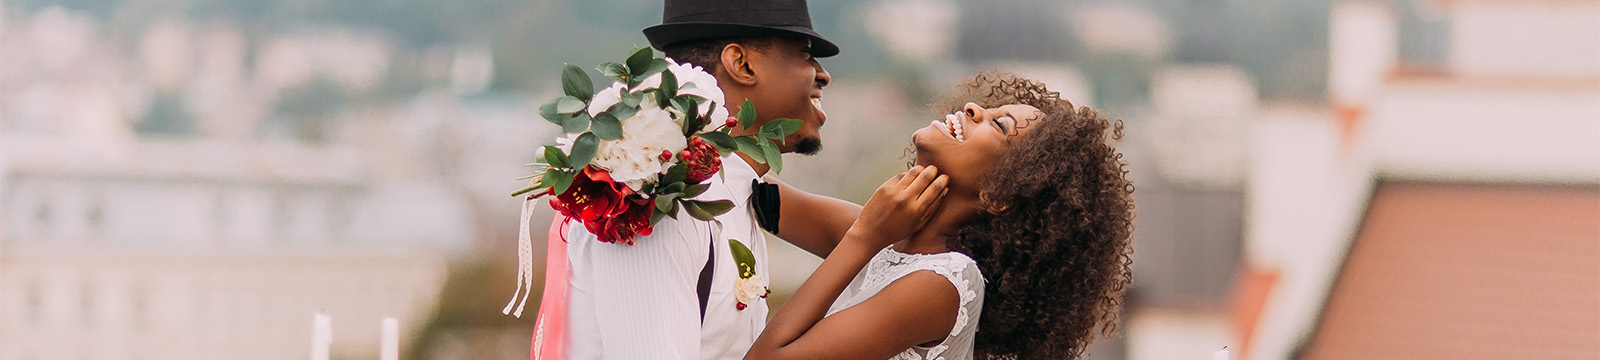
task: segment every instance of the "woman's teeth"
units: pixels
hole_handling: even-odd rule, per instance
[[[964,123],[956,114],[947,114],[945,118],[946,129],[949,131],[952,137],[961,142],[965,142]]]

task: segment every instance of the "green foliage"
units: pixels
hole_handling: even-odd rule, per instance
[[[756,263],[756,259],[751,250],[741,242],[735,239],[729,239],[730,251],[737,267],[739,271],[738,274],[741,279],[747,279],[755,275],[754,270]]]

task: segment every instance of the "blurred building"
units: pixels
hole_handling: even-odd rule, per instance
[[[1341,1],[1331,13],[1329,84],[1332,109],[1285,109],[1263,119],[1252,128],[1250,178],[1246,206],[1245,267],[1235,295],[1235,322],[1243,358],[1590,359],[1600,357],[1600,250],[1600,90],[1600,7],[1595,1],[1426,1],[1448,25],[1448,56],[1415,62],[1397,48],[1413,24],[1390,2]]]
[[[380,318],[398,317],[406,335],[428,323],[446,275],[446,263],[469,248],[477,232],[470,194],[444,169],[432,168],[449,157],[450,128],[439,126],[440,118],[455,115],[393,109],[397,121],[379,121],[391,111],[370,114],[327,107],[308,113],[283,104],[307,84],[326,77],[337,94],[366,92],[380,84],[389,55],[382,39],[334,30],[331,36],[266,38],[264,48],[252,50],[239,31],[225,24],[156,23],[137,40],[137,52],[118,45],[93,17],[56,7],[5,19],[0,35],[0,139],[0,359],[286,359],[308,355],[312,314],[321,311],[333,316],[333,353],[342,357],[376,357]],[[299,120],[319,115],[331,119],[313,140],[296,136]],[[469,164],[463,177],[482,174]],[[423,152],[446,158],[415,156]]]

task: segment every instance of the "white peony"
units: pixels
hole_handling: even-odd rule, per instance
[[[668,111],[655,107],[642,107],[639,112],[628,118],[621,121],[623,135],[621,139],[601,141],[595,156],[591,163],[597,167],[608,171],[613,180],[624,183],[635,191],[639,191],[644,183],[656,181],[658,175],[670,169],[677,161],[676,156],[671,156],[664,160],[660,157],[664,152],[670,155],[676,155],[687,147],[687,139],[682,135],[680,126],[674,121]]]
[[[755,275],[749,278],[742,278],[735,281],[734,290],[736,299],[739,303],[750,304],[754,301],[767,295],[767,285],[765,280],[759,275]]]
[[[647,182],[652,182],[678,162],[675,155],[687,148],[687,139],[681,134],[681,124],[676,121],[684,117],[675,109],[656,104],[653,96],[646,96],[641,103],[639,111],[627,119],[621,119],[623,137],[616,140],[601,141],[591,164],[608,171],[613,180],[624,183],[637,192]],[[701,133],[715,130],[729,115],[723,103],[723,94],[712,75],[693,65],[676,63],[669,59],[668,69],[678,78],[679,93],[699,96],[709,99],[698,106],[701,114],[711,110],[712,114]],[[591,117],[599,115],[620,101],[622,91],[628,90],[624,83],[617,82],[596,93],[591,100],[587,110]],[[639,90],[659,87],[662,75],[656,74],[641,81],[640,85],[634,88]],[[570,154],[572,143],[579,134],[570,134],[557,139],[558,146]],[[673,156],[664,161],[660,157],[664,151]]]

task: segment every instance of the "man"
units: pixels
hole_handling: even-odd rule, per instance
[[[782,220],[766,223],[768,230],[782,229],[784,239],[821,256],[827,254],[859,212],[859,205],[806,193],[781,185],[759,184],[769,167],[738,155],[724,158],[722,175],[712,177],[702,200],[732,199],[736,207],[719,217],[720,229],[687,216],[663,219],[649,236],[637,238],[634,245],[600,242],[582,226],[567,226],[568,302],[565,356],[571,359],[740,359],[763,328],[768,311],[764,297],[743,299],[734,285],[767,280],[767,251],[756,212]],[[651,44],[676,61],[696,64],[715,76],[731,113],[748,98],[757,110],[756,128],[776,118],[801,119],[802,127],[778,145],[784,153],[814,154],[822,147],[819,129],[827,118],[821,107],[822,90],[832,79],[815,58],[836,55],[839,48],[812,30],[805,0],[666,0],[662,24],[643,29]],[[784,201],[779,210],[768,200],[766,208],[757,211],[752,195],[756,187],[779,187]],[[756,261],[742,277],[730,239],[748,248]]]

